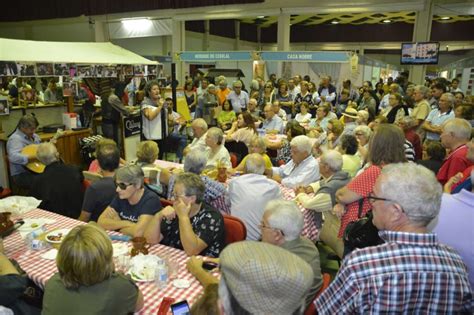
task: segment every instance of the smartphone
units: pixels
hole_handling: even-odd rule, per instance
[[[204,263],[203,261],[202,267],[205,269],[210,271],[218,267],[219,265],[216,263],[209,261],[205,261]]]
[[[178,302],[171,305],[171,310],[173,315],[189,315],[190,313],[190,309],[187,301],[185,300]]]

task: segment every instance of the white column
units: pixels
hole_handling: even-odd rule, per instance
[[[433,13],[433,9],[434,5],[432,0],[426,0],[425,5],[425,11],[418,11],[416,14],[414,29],[413,34],[413,42],[428,41],[430,40],[432,21]],[[416,84],[423,84],[426,72],[426,65],[414,65],[410,67],[410,71],[409,80]]]
[[[173,20],[172,23],[172,53],[173,59],[176,54],[185,50],[185,30],[184,26],[185,22],[181,21]],[[184,83],[184,63],[181,61],[176,61],[176,78],[179,82],[179,84],[181,87]]]
[[[94,40],[97,42],[106,42],[110,41],[110,35],[109,37],[108,27],[106,22],[98,21],[96,20],[94,24]]]
[[[238,51],[239,49],[240,51],[240,20],[235,20],[235,35],[234,50]]]
[[[204,25],[203,44],[203,51],[208,51],[210,46],[210,21],[208,20],[204,20]]]
[[[281,14],[278,18],[277,44],[278,50],[279,51],[289,51],[290,49],[290,15],[288,14]]]
[[[261,37],[261,25],[257,25],[257,50],[261,51],[262,50]]]

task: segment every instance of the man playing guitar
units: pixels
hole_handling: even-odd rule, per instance
[[[36,160],[36,154],[34,153],[26,154],[22,153],[23,148],[32,144],[40,144],[41,141],[39,136],[35,132],[39,124],[35,116],[28,114],[20,118],[16,129],[10,136],[7,143],[7,149],[10,168],[10,175],[13,181],[18,187],[30,190],[35,174],[29,171],[25,166],[30,162]]]

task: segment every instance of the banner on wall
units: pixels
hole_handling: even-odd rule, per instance
[[[260,55],[262,60],[269,61],[282,61],[305,62],[314,62],[337,63],[347,63],[349,60],[349,52],[319,51],[315,52],[305,51],[292,51],[290,52],[261,52]]]
[[[221,51],[207,52],[204,51],[200,52],[185,52],[177,53],[175,57],[176,57],[177,61],[193,62],[196,61],[249,61],[253,60],[250,52],[239,52]]]

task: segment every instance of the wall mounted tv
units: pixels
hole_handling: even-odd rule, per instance
[[[405,65],[409,64],[413,65],[434,64],[438,64],[439,52],[439,42],[418,42],[414,43],[402,43],[401,50],[401,58],[400,63]]]

